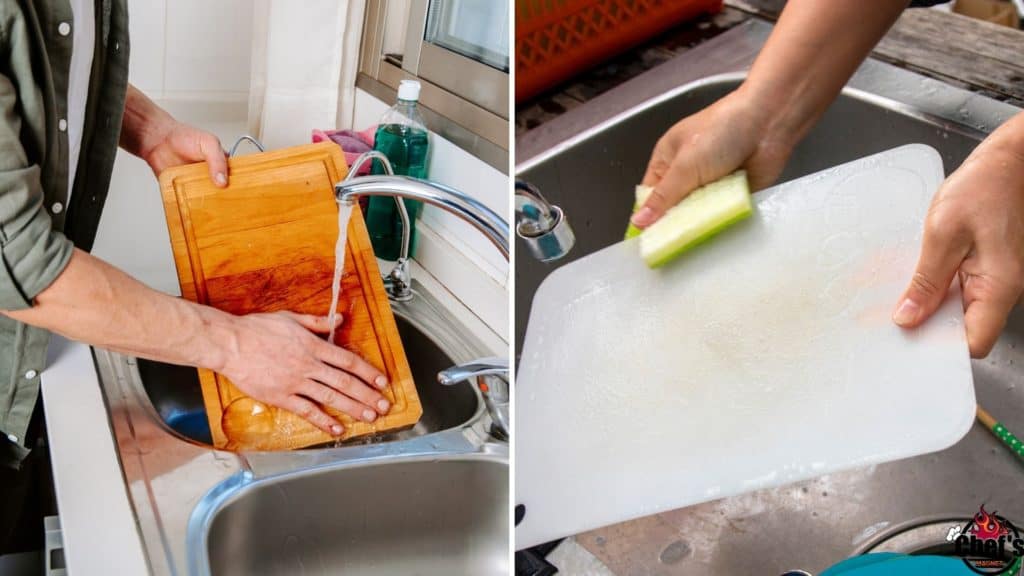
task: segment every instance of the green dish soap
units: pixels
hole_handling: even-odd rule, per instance
[[[419,81],[402,80],[398,90],[398,102],[385,113],[379,123],[375,136],[374,149],[383,153],[390,161],[395,175],[403,175],[426,180],[429,160],[429,134],[417,105],[420,88]],[[394,198],[381,196],[369,197],[366,218],[366,222],[375,255],[380,258],[393,261],[398,259],[401,251],[402,225]],[[418,240],[416,222],[422,210],[422,202],[405,199],[404,202],[410,218],[410,256],[414,255]],[[372,174],[385,174],[380,161],[373,161]]]

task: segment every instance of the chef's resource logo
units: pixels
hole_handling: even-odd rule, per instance
[[[1024,554],[1024,542],[1015,526],[1005,518],[995,513],[988,513],[982,504],[979,512],[964,525],[951,527],[946,539],[954,544],[954,554],[963,559],[964,564],[975,573],[986,575],[1019,574],[1021,559]]]

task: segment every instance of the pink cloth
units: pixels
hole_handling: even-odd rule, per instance
[[[372,150],[377,126],[375,125],[362,131],[348,130],[322,130],[314,129],[312,133],[312,142],[332,141],[342,148],[347,162],[350,166],[362,153]],[[373,162],[368,162],[359,169],[360,175],[369,173]]]

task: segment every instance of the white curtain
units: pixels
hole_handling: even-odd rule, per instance
[[[355,83],[366,0],[256,0],[254,4],[252,67],[248,120],[249,132],[258,137],[269,150],[309,142],[312,129],[351,128],[355,96]]]

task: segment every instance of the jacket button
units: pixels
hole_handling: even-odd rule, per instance
[[[25,374],[25,378],[28,379],[32,379],[36,377],[38,373],[34,370],[28,370]]]
[[[58,26],[58,33],[62,36],[68,36],[71,31],[71,24],[67,22],[61,22]]]
[[[62,132],[66,132],[67,130],[67,123],[66,119],[61,118],[58,122],[58,129]]]
[[[8,440],[14,443],[18,443],[18,437],[12,434],[7,434],[7,436],[6,436]]]
[[[52,206],[51,209],[53,214],[57,214],[61,213],[63,209],[63,205],[59,202],[55,202]]]

